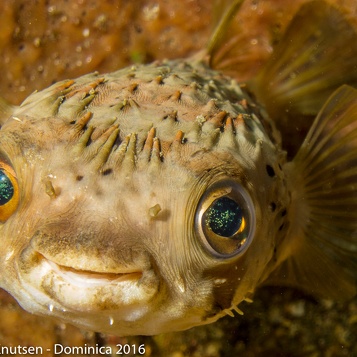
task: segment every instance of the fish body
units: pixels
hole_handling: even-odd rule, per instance
[[[347,167],[345,154],[353,161],[357,154],[352,141],[356,119],[356,90],[347,86],[340,87],[327,101],[295,159],[288,162],[275,122],[246,86],[211,68],[204,56],[187,60],[166,61],[127,68],[105,75],[96,73],[57,83],[42,91],[32,94],[18,107],[2,106],[3,119],[0,134],[0,228],[4,248],[1,253],[1,286],[11,293],[24,308],[35,313],[54,316],[87,329],[121,335],[152,334],[184,329],[212,322],[234,310],[240,313],[239,303],[250,301],[255,289],[268,280],[309,289],[313,292],[346,298],[356,293],[356,241],[352,233],[356,227],[348,212],[356,212],[354,180],[354,170]],[[341,280],[332,284],[322,279],[327,272]],[[208,54],[213,55],[217,45],[212,41]],[[342,216],[344,225],[334,222],[332,218]],[[259,80],[264,83],[267,74],[263,72]],[[338,197],[349,198],[347,206]]]

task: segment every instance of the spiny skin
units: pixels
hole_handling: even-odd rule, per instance
[[[10,292],[26,310],[41,314],[49,314],[88,329],[121,335],[158,333],[183,329],[215,321],[248,297],[259,283],[275,268],[280,241],[284,236],[287,226],[284,212],[289,204],[282,167],[285,157],[279,148],[279,139],[266,116],[238,84],[198,62],[171,61],[121,70],[107,75],[90,74],[71,81],[60,82],[45,90],[32,95],[15,109],[0,131],[1,158],[15,170],[20,192],[19,206],[14,214],[0,226],[3,248],[1,252],[1,286]],[[203,236],[199,210],[212,195],[232,193],[242,198],[252,212],[248,221],[249,236],[234,254],[215,254]],[[225,250],[226,241],[219,245]]]

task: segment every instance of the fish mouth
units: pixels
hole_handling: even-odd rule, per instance
[[[102,272],[90,270],[80,269],[75,268],[58,264],[39,253],[44,263],[49,265],[53,270],[56,273],[66,281],[74,285],[82,287],[88,287],[103,286],[109,284],[116,284],[123,281],[133,281],[131,282],[139,281],[143,275],[143,271],[139,270],[134,270],[121,273]]]
[[[103,270],[94,271],[87,260],[80,265],[74,266],[63,265],[58,261],[48,258],[43,254],[29,247],[22,252],[18,265],[18,278],[21,286],[18,299],[24,306],[29,306],[29,310],[43,314],[48,314],[49,308],[51,314],[60,317],[72,315],[80,319],[86,319],[93,315],[104,314],[99,318],[105,320],[105,316],[115,314],[116,318],[128,320],[136,319],[147,312],[149,303],[159,292],[160,279],[144,258],[141,263],[135,262],[130,266],[123,265],[114,271],[105,271],[105,266],[97,266]]]

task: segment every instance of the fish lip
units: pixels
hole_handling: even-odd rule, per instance
[[[71,267],[61,265],[53,261],[38,253],[43,261],[44,264],[48,264],[52,270],[56,273],[66,281],[72,284],[84,287],[97,286],[101,286],[109,284],[115,284],[125,280],[139,281],[143,274],[143,270],[134,270],[130,272],[121,273],[101,272],[94,271],[90,270],[78,269]]]

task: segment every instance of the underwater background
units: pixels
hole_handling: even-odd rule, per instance
[[[213,1],[201,0],[115,0],[34,1],[6,0],[0,3],[0,36],[1,96],[13,104],[18,104],[34,90],[44,88],[59,80],[76,77],[92,71],[106,72],[115,70],[133,63],[151,62],[157,59],[187,57],[202,49],[206,43],[216,20]],[[209,357],[222,356],[357,356],[357,299],[343,303],[317,299],[297,290],[265,286],[257,291],[252,304],[241,305],[245,316],[226,317],[216,323],[182,332],[171,333],[152,337],[129,337],[123,338],[92,333],[45,318],[34,316],[22,310],[6,292],[0,290],[0,346],[43,346],[45,356],[52,356],[53,352],[46,352],[46,348],[51,348],[56,343],[66,346],[99,345],[114,347],[118,344],[140,345],[145,344],[146,351],[145,356],[205,356]],[[253,76],[266,61],[296,11],[306,0],[246,0],[238,15],[235,28],[240,34],[241,63],[232,74],[239,80],[243,81]],[[329,0],[339,6],[357,27],[357,0]]]

